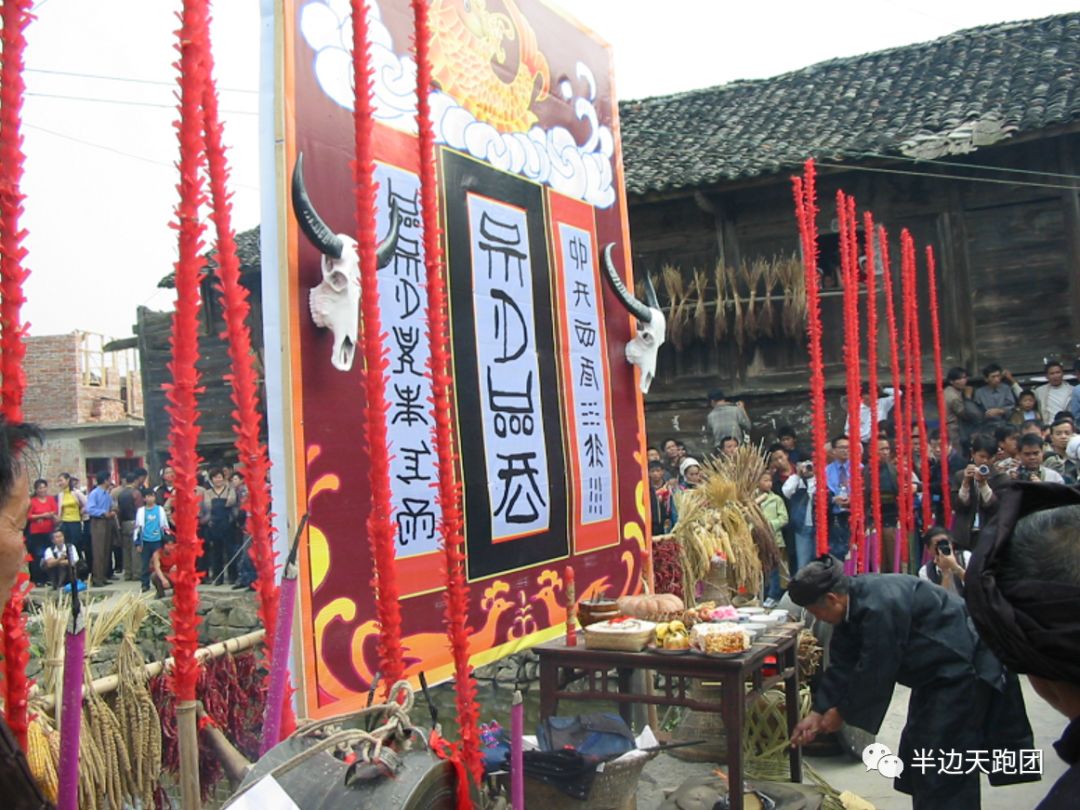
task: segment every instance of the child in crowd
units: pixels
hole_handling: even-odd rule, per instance
[[[773,607],[779,601],[788,578],[787,566],[782,562],[786,559],[785,544],[782,531],[789,521],[788,512],[782,497],[773,492],[773,479],[771,471],[764,471],[759,478],[756,499],[773,532],[775,541],[780,551],[781,564],[769,574],[765,586],[765,607]]]
[[[1016,425],[1022,425],[1026,422],[1033,421],[1038,421],[1042,418],[1038,408],[1038,405],[1035,393],[1030,390],[1026,389],[1020,392],[1017,405],[1009,419],[1010,423]]]

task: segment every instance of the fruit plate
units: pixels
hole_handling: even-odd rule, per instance
[[[669,649],[659,646],[649,646],[645,648],[647,652],[663,655],[683,655],[690,652],[692,648],[673,649]]]

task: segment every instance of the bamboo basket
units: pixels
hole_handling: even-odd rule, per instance
[[[786,702],[785,692],[780,688],[773,688],[764,692],[747,710],[743,739],[744,767],[747,778],[774,781],[790,781],[790,770],[788,753],[789,737],[787,729]],[[799,717],[805,719],[811,708],[811,698],[809,685],[801,685],[799,695]]]
[[[646,764],[658,754],[654,751],[631,757],[625,757],[605,763],[604,770],[596,775],[587,799],[577,800],[543,782],[525,777],[526,807],[567,808],[573,810],[636,810],[636,792],[641,773]]]

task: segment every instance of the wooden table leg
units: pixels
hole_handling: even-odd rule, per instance
[[[727,754],[729,789],[729,810],[743,810],[743,766],[742,737],[745,718],[745,694],[744,679],[741,674],[730,673],[723,681],[722,700],[722,717],[725,728]]]
[[[797,648],[792,646],[783,656],[783,666],[791,668],[792,674],[785,681],[785,698],[789,739],[800,719]],[[793,783],[802,783],[802,751],[800,746],[789,746],[790,775]]]
[[[554,715],[558,707],[558,701],[556,697],[559,668],[555,662],[541,655],[540,661],[539,676],[540,697],[539,710],[540,721],[545,720],[549,717]]]
[[[617,668],[617,682],[619,694],[624,695],[631,693],[631,680],[634,670],[629,668]],[[620,716],[627,725],[628,728],[633,728],[633,704],[628,701],[619,701],[618,707]]]

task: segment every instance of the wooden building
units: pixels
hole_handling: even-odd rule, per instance
[[[199,453],[208,464],[235,460],[231,390],[226,378],[232,368],[223,334],[225,328],[220,297],[216,287],[212,257],[201,286],[202,309],[200,317],[199,358],[198,367],[203,391],[199,396],[200,418]],[[134,343],[137,347],[141,363],[148,458],[148,466],[155,478],[168,457],[170,421],[163,386],[171,381],[171,312],[157,312],[141,306],[137,312]],[[262,368],[262,332],[259,239],[258,227],[237,234],[237,251],[240,262],[241,282],[250,293],[251,315],[249,321],[254,349],[259,356],[258,370]],[[171,273],[158,285],[169,289],[175,285]]]
[[[749,404],[757,438],[768,438],[780,423],[808,424],[803,292],[796,277],[798,238],[790,179],[808,156],[818,161],[825,356],[833,428],[844,422],[838,406],[843,383],[841,291],[835,285],[836,250],[835,191],[842,187],[889,229],[893,268],[899,268],[898,235],[906,227],[920,246],[933,245],[938,258],[944,363],[976,370],[993,359],[1020,374],[1041,374],[1044,357],[1054,356],[1071,365],[1080,337],[1080,12],[1031,21],[979,27],[922,44],[830,61],[773,78],[621,103],[620,114],[634,263],[637,276],[653,273],[672,328],[660,359],[658,376],[646,400],[650,440],[701,437],[706,411],[705,392],[716,386]],[[919,290],[923,335],[930,334],[925,284]],[[932,382],[931,341],[924,339],[924,381]],[[879,344],[883,381],[888,381],[887,340]]]

